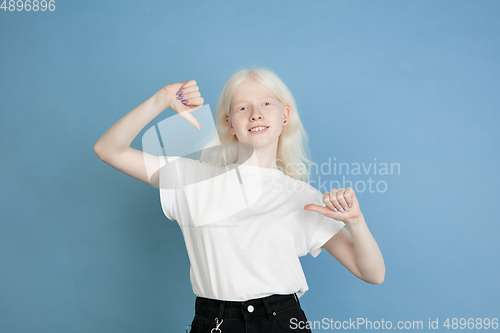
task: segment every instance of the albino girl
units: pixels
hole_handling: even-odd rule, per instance
[[[309,289],[298,257],[308,254],[317,257],[323,248],[359,279],[374,284],[381,284],[385,276],[385,265],[379,248],[368,228],[352,187],[335,189],[323,194],[309,184],[309,161],[306,156],[307,136],[301,122],[293,96],[283,82],[269,69],[238,70],[225,84],[217,104],[216,117],[217,137],[202,153],[200,160],[185,157],[157,156],[131,148],[130,144],[146,125],[167,108],[171,108],[200,130],[200,125],[190,112],[200,108],[204,101],[194,80],[167,85],[143,103],[116,122],[95,144],[94,151],[101,160],[132,177],[159,188],[162,208],[167,218],[177,221],[182,231],[191,264],[190,273],[191,283],[196,296],[194,317],[190,325],[192,333],[287,332],[311,332],[298,299]],[[325,132],[324,143],[334,152],[337,138]],[[315,116],[312,109],[308,115]]]

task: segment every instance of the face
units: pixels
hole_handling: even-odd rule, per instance
[[[251,144],[255,149],[266,146],[273,145],[277,145],[278,140],[284,125],[284,120],[288,121],[290,111],[288,107],[284,107],[271,91],[259,83],[254,78],[250,78],[238,86],[233,95],[231,102],[230,116],[226,119],[230,132],[237,137],[239,141]],[[266,128],[252,131],[250,129],[257,126]]]

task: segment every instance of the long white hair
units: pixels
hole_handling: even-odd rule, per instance
[[[290,114],[287,125],[283,129],[278,141],[276,163],[278,168],[285,174],[291,177],[308,183],[310,176],[307,164],[312,163],[308,158],[307,134],[301,122],[294,98],[288,88],[274,72],[266,68],[241,69],[231,76],[224,86],[217,103],[215,120],[217,131],[216,136],[206,145],[201,154],[200,160],[217,166],[224,166],[235,163],[238,158],[238,139],[230,133],[226,121],[231,112],[230,105],[233,95],[237,87],[251,77],[271,91],[284,107],[289,106]]]

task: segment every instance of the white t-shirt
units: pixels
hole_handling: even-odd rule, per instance
[[[304,206],[311,203],[323,206],[323,194],[309,184],[289,177],[280,170],[235,164],[225,167],[217,167],[201,161],[175,156],[160,156],[160,199],[163,212],[168,219],[177,221],[182,231],[191,265],[190,278],[194,294],[201,297],[223,300],[240,301],[272,295],[296,293],[300,297],[309,289],[299,259],[308,253],[315,257],[319,255],[324,244],[343,227],[344,223],[315,212],[304,210]]]

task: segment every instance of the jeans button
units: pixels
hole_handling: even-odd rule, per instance
[[[250,313],[254,311],[254,307],[251,305],[250,304],[247,308],[248,312],[250,312]]]

